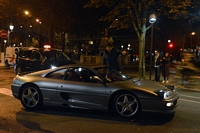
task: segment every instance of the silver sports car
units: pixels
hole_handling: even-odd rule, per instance
[[[131,77],[110,69],[105,66],[89,66],[73,64],[52,69],[45,70],[34,72],[26,73],[22,73],[16,76],[13,81],[11,85],[12,93],[14,97],[20,100],[22,104],[26,109],[31,110],[37,109],[44,105],[56,105],[87,109],[106,110],[112,111],[125,118],[136,116],[140,111],[144,111],[173,112],[175,107],[177,106],[178,93],[172,88],[161,85],[152,81]]]

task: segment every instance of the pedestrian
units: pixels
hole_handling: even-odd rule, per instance
[[[169,72],[170,60],[170,56],[168,52],[166,52],[165,56],[163,58],[163,75],[164,81],[163,79],[162,83],[166,83],[164,82],[168,83],[169,81]]]
[[[113,47],[113,44],[109,43],[106,44],[106,49],[103,54],[103,65],[107,65],[110,69],[113,69],[117,71],[121,72],[122,66],[121,67],[121,62],[119,58],[119,57],[121,54],[121,52],[117,50]],[[126,54],[126,51],[123,51],[122,53],[123,55]]]
[[[154,63],[155,77],[155,81],[159,83],[160,81],[160,64],[162,60],[160,53],[157,51],[155,51],[155,61],[154,59],[155,63],[154,61],[155,65]]]

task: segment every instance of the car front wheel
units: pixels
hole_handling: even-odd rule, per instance
[[[40,108],[42,105],[42,96],[37,86],[33,85],[27,85],[24,87],[23,88],[21,92],[20,99],[23,106],[28,110],[34,110]]]
[[[130,118],[135,116],[140,112],[140,108],[139,101],[136,96],[130,93],[121,93],[117,95],[114,100],[113,107],[115,112],[119,115],[126,118]]]

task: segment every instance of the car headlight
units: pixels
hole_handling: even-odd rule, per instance
[[[171,91],[167,91],[166,93],[165,91],[163,98],[166,99],[170,99],[172,95],[173,92]]]
[[[155,90],[157,91],[153,91],[161,98],[166,99],[170,99],[172,97],[173,91],[165,90]]]
[[[51,65],[51,69],[54,69],[58,67],[55,66]]]

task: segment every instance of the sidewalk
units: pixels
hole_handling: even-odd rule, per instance
[[[190,79],[186,81],[183,80],[181,75],[176,75],[175,71],[170,71],[169,82],[169,83],[166,84],[172,84],[175,86],[175,89],[184,89],[189,90],[200,91],[200,75],[198,76],[199,75],[194,76],[190,76]],[[127,65],[123,67],[122,73],[124,73],[131,76],[137,76],[139,75],[138,68],[137,66]],[[146,75],[146,79],[150,80],[150,72],[147,67]],[[155,77],[154,74],[154,68],[152,68],[151,73],[151,79],[153,82]],[[163,80],[162,73],[160,76],[160,80],[162,81]],[[158,83],[161,84],[165,85],[166,83]]]

